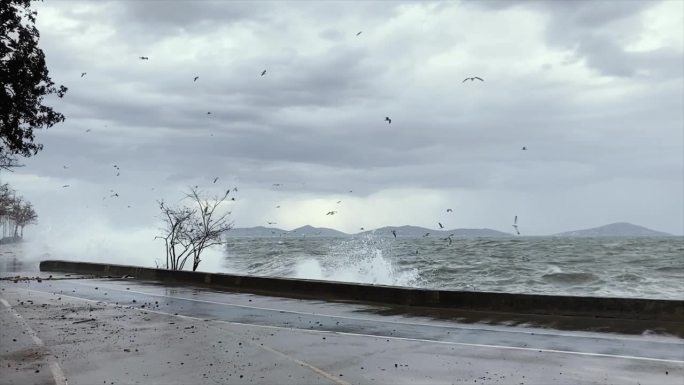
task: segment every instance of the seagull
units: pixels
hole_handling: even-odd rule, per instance
[[[479,77],[468,77],[464,79],[463,82],[465,82],[469,80],[474,81],[476,79],[480,80],[481,81],[485,81],[481,78]]]
[[[360,36],[358,35],[362,34],[363,31],[358,31],[360,32],[357,32],[356,36]]]
[[[336,211],[330,211],[325,214],[327,215],[334,215],[338,212]]]
[[[195,76],[193,80],[193,82],[196,82],[198,80],[199,76]]]
[[[397,237],[397,235],[395,230],[391,230],[391,232],[396,239]]]
[[[343,201],[339,200],[341,201],[337,201],[337,204],[339,204]]]
[[[62,186],[62,188],[66,188],[71,186],[68,184],[66,184]]]
[[[115,193],[110,196],[111,197],[119,197],[118,193]]]
[[[264,69],[261,74],[261,76],[264,76],[266,74],[266,70]]]
[[[86,72],[82,72],[84,73],[81,73],[81,78],[85,76],[86,74]]]
[[[216,183],[219,178],[220,177],[215,177],[213,181],[213,183]]]
[[[139,56],[140,60],[149,60],[149,58],[145,56],[140,56],[140,58]]]
[[[427,233],[423,235],[423,237],[427,237],[431,234],[428,232]]]
[[[385,117],[385,119],[383,119],[389,123],[387,124],[391,124],[391,119],[389,117]]]
[[[526,151],[527,149],[524,145],[521,150]]]
[[[515,230],[517,235],[520,235],[520,233],[518,229],[517,220],[517,214],[514,218],[514,224],[512,226]]]
[[[360,230],[363,231],[365,230],[364,227],[361,227]]]
[[[449,212],[447,213],[452,212],[453,212],[453,210],[449,208],[449,209],[446,210],[446,212]]]
[[[439,227],[442,229],[445,227],[440,223],[442,222],[438,222]]]

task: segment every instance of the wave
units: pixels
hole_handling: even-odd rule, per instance
[[[552,283],[562,284],[569,285],[580,284],[584,284],[598,281],[601,278],[591,273],[582,273],[573,272],[569,273],[552,273],[543,275],[541,278],[546,281]]]

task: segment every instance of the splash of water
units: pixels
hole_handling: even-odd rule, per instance
[[[297,261],[291,277],[298,278],[350,282],[383,285],[402,286],[416,286],[419,279],[419,273],[415,268],[405,269],[398,268],[392,259],[386,256],[391,254],[391,250],[385,242],[371,238],[362,238],[339,243],[332,244],[329,253],[318,257],[306,257]]]

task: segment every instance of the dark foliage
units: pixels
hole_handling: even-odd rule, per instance
[[[68,89],[63,86],[56,86],[49,76],[43,51],[38,47],[39,32],[35,26],[36,12],[30,9],[31,0],[0,0],[0,83],[2,87],[0,94],[0,159],[12,159],[15,155],[30,157],[42,149],[42,145],[34,142],[34,129],[48,128],[66,119],[62,114],[43,104],[45,96],[55,94],[61,98]]]

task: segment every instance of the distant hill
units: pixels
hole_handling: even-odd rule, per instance
[[[593,228],[566,232],[556,234],[553,236],[564,237],[650,237],[673,236],[670,234],[653,230],[640,226],[624,222],[620,222]]]
[[[325,228],[318,228],[307,225],[290,231],[284,230],[277,228],[265,227],[261,226],[246,228],[235,228],[225,233],[227,237],[232,237],[258,238],[265,237],[298,236],[303,237],[348,237],[348,234],[333,229]]]
[[[307,225],[287,232],[292,235],[307,236],[334,237],[346,237],[350,235],[340,231],[328,228],[318,228]]]
[[[274,237],[272,236],[278,237],[282,234],[288,233],[288,231],[283,230],[276,228],[265,227],[261,226],[246,228],[234,228],[224,234],[230,237]]]
[[[443,238],[453,234],[454,237],[470,238],[481,237],[509,237],[513,235],[490,229],[469,229],[437,230],[414,226],[401,226],[393,227],[389,226],[373,230],[358,233],[355,235],[361,235],[372,234],[376,236],[387,237],[393,237],[391,230],[396,230],[397,237],[408,238],[416,238],[423,237],[426,233],[430,233],[429,237],[439,237]],[[340,231],[328,228],[319,228],[307,225],[290,231],[275,228],[259,226],[248,228],[235,228],[225,233],[229,237],[241,237],[250,238],[291,236],[298,237],[348,237],[352,235]]]
[[[464,229],[438,230],[415,226],[400,226],[396,227],[388,226],[369,231],[366,231],[360,234],[372,233],[383,236],[393,236],[391,231],[395,230],[397,237],[414,238],[422,237],[426,234],[429,233],[428,237],[446,237],[452,234],[455,237],[467,238],[486,237],[510,237],[513,235],[495,230],[485,228],[483,229]]]

